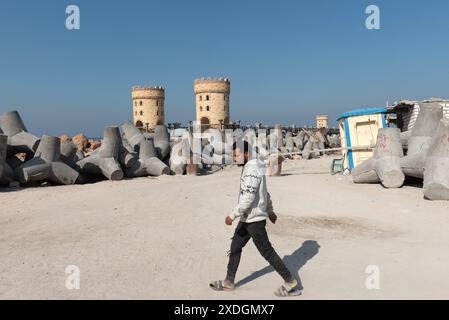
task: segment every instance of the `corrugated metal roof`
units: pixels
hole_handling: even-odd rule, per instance
[[[345,113],[338,117],[337,120],[338,121],[342,119],[354,116],[367,115],[371,114],[386,113],[388,108],[384,107],[377,108],[372,108],[356,109]]]
[[[449,99],[435,98],[428,98],[430,99],[418,101],[420,100],[410,100],[404,99],[397,102],[392,106],[391,105],[390,110],[394,111],[400,109],[412,108],[416,105],[422,104],[425,103],[449,103]]]

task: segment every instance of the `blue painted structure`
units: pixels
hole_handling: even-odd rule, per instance
[[[379,128],[385,128],[387,125],[386,119],[387,107],[381,107],[379,108],[373,108],[357,109],[344,113],[336,119],[338,120],[336,121],[343,122],[343,126],[345,133],[346,140],[345,144],[348,149],[347,154],[347,158],[349,170],[352,170],[356,165],[354,158],[354,152],[351,148],[354,146],[353,135],[356,134],[355,130],[351,130],[350,123],[352,121],[351,118],[358,117],[362,117],[368,115],[381,115],[381,123],[379,124]],[[359,139],[355,139],[356,142]]]

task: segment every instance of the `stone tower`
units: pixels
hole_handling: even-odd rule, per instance
[[[320,129],[321,128],[328,128],[328,116],[326,115],[317,115],[316,118],[316,127]]]
[[[229,100],[231,89],[230,79],[225,78],[201,78],[194,81],[194,90],[196,98],[196,118],[197,124],[201,124],[201,129],[204,130],[210,127],[215,128],[219,128],[228,124],[230,120],[230,104]]]
[[[133,123],[141,130],[147,132],[154,130],[155,126],[164,124],[164,110],[165,90],[162,86],[154,87],[143,87],[137,86],[132,88],[133,117],[134,119]]]

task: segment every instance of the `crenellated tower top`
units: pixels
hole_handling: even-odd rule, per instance
[[[230,94],[231,90],[231,84],[230,79],[226,78],[199,78],[201,79],[196,79],[194,82],[194,86],[195,94],[208,93],[217,93]]]
[[[160,86],[136,86],[132,87],[132,98],[133,100],[138,99],[164,99],[165,97],[165,91],[164,87]]]

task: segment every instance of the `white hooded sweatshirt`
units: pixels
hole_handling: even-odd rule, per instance
[[[266,167],[265,163],[257,159],[254,159],[247,162],[243,169],[240,181],[240,192],[237,206],[235,207],[230,216],[233,220],[240,217],[240,221],[246,223],[250,223],[262,221],[268,218],[269,214],[273,213],[273,207],[270,195],[267,190],[266,175]]]

